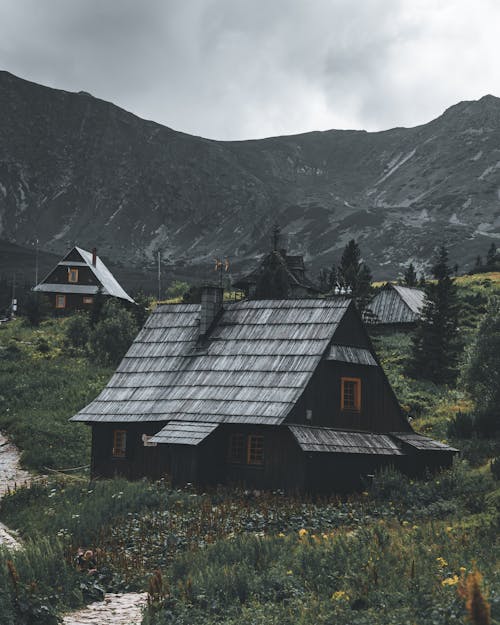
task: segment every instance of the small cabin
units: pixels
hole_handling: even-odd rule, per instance
[[[371,325],[397,328],[412,327],[418,322],[424,305],[425,295],[424,290],[387,283],[376,294],[368,306],[365,315],[365,321]]]
[[[401,409],[378,360],[362,322],[351,300],[341,296],[330,299],[251,300],[223,303],[221,288],[203,287],[201,304],[158,305],[101,394],[71,419],[92,427],[91,473],[94,478],[121,475],[132,479],[169,477],[174,485],[193,483],[202,487],[231,484],[261,489],[283,489],[289,492],[344,492],[359,488],[365,478],[384,466],[394,466],[412,475],[450,465],[456,449],[415,433]]]
[[[99,257],[95,248],[90,252],[75,246],[49,273],[33,290],[47,294],[55,313],[62,314],[75,310],[90,310],[99,288],[104,296],[117,298],[130,303],[134,303],[133,299],[127,294],[110,271]]]

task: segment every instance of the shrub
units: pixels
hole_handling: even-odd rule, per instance
[[[109,300],[104,306],[101,318],[90,332],[89,345],[89,354],[99,363],[105,365],[117,365],[123,357],[130,346],[137,333],[137,326],[133,317],[130,312],[114,300]]]
[[[490,465],[490,469],[493,476],[496,480],[500,480],[500,456],[493,459]]]
[[[474,432],[474,419],[472,414],[459,412],[448,422],[447,429],[447,436],[455,438],[471,438]]]
[[[31,326],[38,326],[43,319],[47,318],[50,312],[50,306],[46,296],[44,294],[36,292],[30,292],[26,297],[24,302],[23,311],[26,316],[28,321]]]
[[[70,317],[66,325],[66,339],[71,346],[76,349],[84,349],[88,343],[90,331],[89,313],[76,313]]]

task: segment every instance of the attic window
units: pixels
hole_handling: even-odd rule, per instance
[[[263,436],[259,435],[251,435],[248,437],[247,452],[247,463],[251,465],[262,465],[264,462],[264,440]]]
[[[113,446],[112,453],[113,457],[119,457],[123,458],[126,454],[126,430],[113,430]]]
[[[68,282],[71,283],[77,283],[78,281],[78,269],[76,268],[68,268]]]
[[[236,433],[231,435],[230,439],[229,450],[229,462],[236,463],[243,463],[245,460],[245,439],[244,434]]]
[[[341,410],[360,411],[361,409],[361,380],[358,378],[353,378],[341,377]]]

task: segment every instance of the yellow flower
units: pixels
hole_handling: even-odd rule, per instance
[[[293,574],[292,570],[287,570],[286,573],[287,575],[291,575]]]
[[[402,525],[404,526],[408,526],[409,524],[410,523],[406,520],[403,520]]]
[[[447,528],[446,526],[446,531],[449,532],[453,531],[453,527],[452,526],[448,526]]]
[[[459,569],[462,574],[466,572],[467,569],[465,568],[467,567],[461,566]]]
[[[302,528],[301,528],[298,533],[300,538],[302,538],[308,534],[308,531],[306,529]]]
[[[331,596],[331,600],[334,601],[349,601],[349,597],[346,592],[347,591],[341,590],[334,592]]]
[[[445,559],[441,557],[437,557],[436,560],[441,567],[444,568],[448,565],[448,563]]]
[[[328,534],[323,533],[322,536],[322,537],[324,540],[328,540]]]
[[[415,530],[419,529],[419,526],[417,525],[413,525],[412,529]]]
[[[363,496],[367,496],[370,494],[366,491],[363,491],[362,494]]]
[[[281,537],[285,537],[285,534],[282,532],[281,531],[278,535],[278,537],[283,538]]]
[[[453,577],[449,577],[442,580],[441,584],[443,587],[456,585],[459,581],[459,577],[456,575],[451,576]]]

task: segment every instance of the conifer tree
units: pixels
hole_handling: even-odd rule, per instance
[[[415,377],[428,379],[437,383],[449,383],[455,379],[457,372],[456,368],[460,345],[458,338],[458,303],[455,285],[453,281],[448,263],[448,254],[446,249],[443,245],[439,250],[433,270],[435,281],[427,283],[425,287],[425,299],[421,317],[414,336],[412,350],[412,358],[409,366],[410,374]]]
[[[355,301],[359,311],[363,312],[371,298],[372,286],[371,288],[372,275],[368,266],[362,262],[360,248],[356,241],[352,239],[346,245],[343,252],[337,274],[338,280],[341,286],[351,289],[352,296]]]
[[[487,252],[486,259],[485,269],[488,271],[493,271],[496,269],[498,260],[496,244],[492,242]]]
[[[417,275],[413,263],[410,263],[406,270],[405,269],[404,278],[404,285],[410,287],[415,287],[417,284]]]

